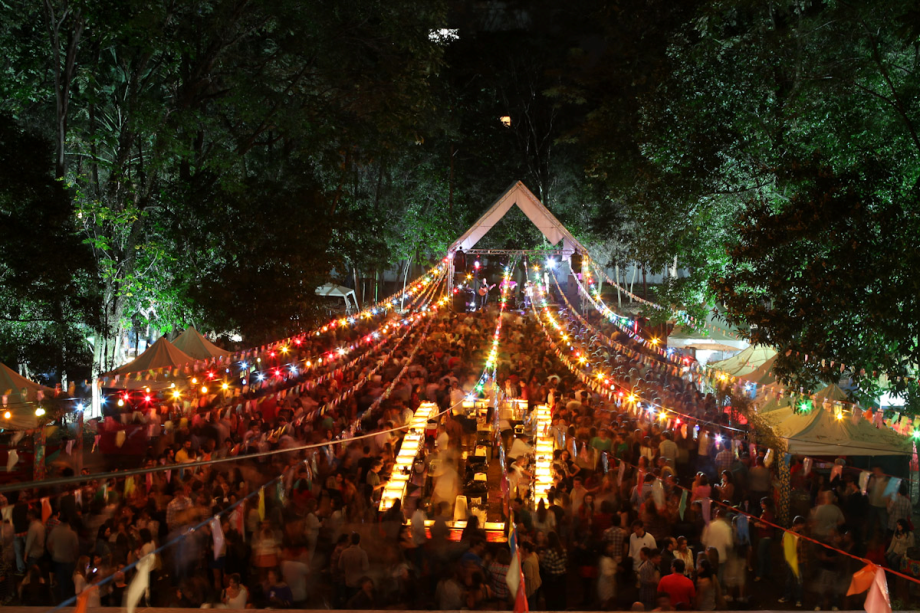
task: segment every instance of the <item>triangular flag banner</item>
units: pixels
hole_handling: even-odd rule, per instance
[[[783,547],[784,558],[796,577],[799,577],[799,571],[796,546],[798,537],[790,532],[785,532],[782,543]]]
[[[869,564],[858,571],[854,573],[848,590],[846,595],[848,596],[863,593],[871,587],[875,579],[877,567],[873,564]]]
[[[865,601],[864,606],[866,613],[892,613],[890,599],[885,572],[882,568],[876,567],[875,577]]]
[[[883,499],[887,499],[896,495],[900,486],[902,480],[899,478],[895,478],[893,477],[888,480],[887,486],[883,494]]]
[[[210,524],[213,540],[214,560],[218,560],[223,549],[225,538],[222,529],[219,517],[215,517],[211,519]]]

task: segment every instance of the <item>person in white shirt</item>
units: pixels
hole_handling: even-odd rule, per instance
[[[414,501],[415,508],[411,516],[411,533],[414,544],[418,547],[424,546],[427,540],[425,528],[425,523],[427,516],[420,501],[417,499],[409,499]]]
[[[530,455],[533,451],[533,447],[525,441],[523,435],[520,435],[515,438],[507,455],[510,459],[514,460],[524,455]]]
[[[652,549],[657,549],[655,538],[644,530],[644,523],[640,520],[635,520],[632,525],[633,532],[629,538],[629,547],[628,556],[633,559],[634,570],[637,570],[642,561],[641,556],[641,552],[644,547]]]
[[[701,543],[706,547],[714,547],[717,551],[719,555],[719,565],[718,572],[720,579],[724,574],[724,567],[728,558],[728,554],[733,545],[732,528],[724,516],[721,509],[712,509],[714,517],[708,526],[704,528],[701,538]]]

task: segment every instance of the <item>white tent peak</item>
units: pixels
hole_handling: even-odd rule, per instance
[[[343,298],[346,306],[346,313],[350,314],[359,310],[359,308],[354,290],[349,288],[331,283],[327,283],[316,288],[315,293],[318,296]],[[353,304],[349,303],[349,296]]]
[[[112,371],[106,375],[124,374],[162,368],[172,368],[196,361],[191,357],[170,343],[165,337],[161,337],[133,361]]]
[[[553,246],[563,241],[563,251],[574,253],[576,251],[587,253],[587,251],[580,243],[549,210],[521,181],[517,181],[508,188],[477,221],[477,222],[449,247],[449,252],[453,253],[459,248],[466,250],[472,249],[508,212],[515,204],[540,231]]]
[[[193,326],[189,326],[186,330],[173,341],[173,345],[181,351],[191,357],[199,360],[210,359],[216,357],[229,357],[231,353],[215,345],[197,331]]]

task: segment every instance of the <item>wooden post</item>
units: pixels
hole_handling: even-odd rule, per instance
[[[42,481],[45,477],[45,442],[44,426],[39,426],[33,435],[34,448],[33,467],[33,481]]]
[[[75,434],[76,438],[73,446],[74,462],[73,461],[75,475],[79,475],[82,474],[83,462],[83,449],[84,427],[84,413],[81,409],[77,414],[76,430]]]

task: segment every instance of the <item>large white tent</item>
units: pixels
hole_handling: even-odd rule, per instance
[[[217,357],[228,357],[232,353],[214,345],[193,327],[189,326],[182,334],[173,341],[174,346],[187,355],[195,359],[201,360],[205,360]]]
[[[460,248],[467,250],[471,249],[506,215],[513,206],[517,206],[540,231],[550,244],[554,246],[563,241],[563,251],[570,255],[576,252],[587,253],[587,251],[537,197],[521,182],[517,181],[508,188],[476,222],[459,238],[450,247],[448,252],[452,253]]]

